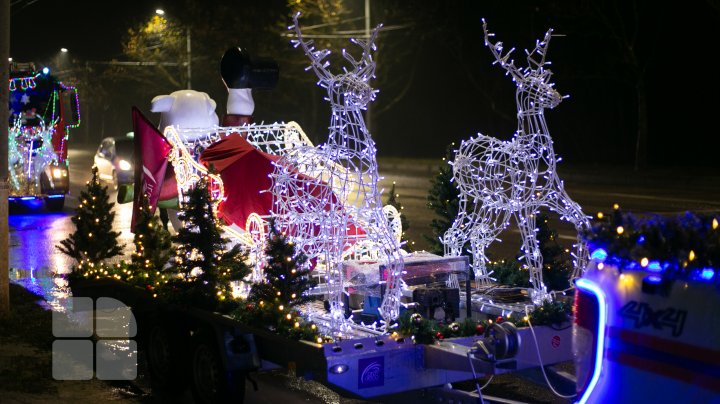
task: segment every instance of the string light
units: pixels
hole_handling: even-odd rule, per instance
[[[503,141],[480,134],[461,143],[452,162],[454,180],[460,192],[459,213],[451,227],[442,237],[446,255],[459,256],[465,244],[470,241],[473,258],[472,266],[478,286],[490,283],[491,279],[486,267],[487,262],[486,249],[510,223],[511,217],[515,217],[522,236],[522,250],[530,275],[532,302],[538,305],[549,298],[542,276],[542,257],[536,235],[536,215],[540,207],[546,207],[559,214],[561,219],[573,224],[577,232],[575,248],[573,278],[579,277],[584,270],[588,261],[587,245],[580,235],[589,227],[589,221],[579,205],[569,197],[557,172],[556,165],[560,160],[554,153],[553,142],[546,125],[544,110],[558,105],[563,99],[550,81],[552,72],[545,68],[545,59],[552,31],[548,31],[532,52],[527,52],[528,67],[521,69],[517,68],[510,56],[514,49],[503,54],[503,42],[492,43],[484,20],[485,43],[495,58],[495,63],[499,63],[516,84],[518,128],[510,141]]]

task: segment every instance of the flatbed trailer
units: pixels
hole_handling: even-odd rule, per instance
[[[250,327],[230,317],[204,310],[160,302],[147,291],[113,279],[74,280],[70,285],[74,297],[108,297],[116,299],[130,307],[137,323],[136,341],[139,350],[145,352],[153,393],[165,397],[183,394],[183,387],[190,387],[197,402],[240,402],[244,396],[246,375],[268,364],[295,370],[297,376],[317,381],[342,394],[362,398],[371,398],[420,389],[435,389],[435,394],[443,393],[438,387],[479,377],[512,372],[571,360],[571,328],[555,329],[549,327],[517,328],[516,354],[508,359],[486,360],[474,354],[482,337],[449,338],[432,345],[415,344],[408,338],[386,335],[349,339],[323,344],[291,340],[266,330]]]

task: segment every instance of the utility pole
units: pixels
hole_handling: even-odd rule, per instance
[[[9,285],[9,246],[8,201],[9,194],[8,181],[8,141],[9,129],[8,125],[9,113],[9,84],[10,14],[10,0],[0,0],[0,131],[0,317],[8,316],[10,312]]]
[[[364,6],[365,14],[365,39],[369,40],[371,34],[370,23],[370,0],[365,0],[365,8]],[[372,102],[367,104],[365,116],[365,120],[367,129],[369,133],[373,134],[372,115]],[[377,65],[377,59],[376,62]]]

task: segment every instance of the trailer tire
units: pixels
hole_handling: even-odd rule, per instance
[[[165,397],[180,396],[184,392],[179,390],[177,386],[183,386],[188,379],[187,364],[182,347],[183,343],[180,330],[173,328],[171,325],[162,323],[152,326],[147,338],[147,360],[152,390]]]
[[[215,342],[207,336],[199,336],[194,340],[191,359],[192,375],[191,390],[196,403],[244,403],[246,372],[227,372]]]

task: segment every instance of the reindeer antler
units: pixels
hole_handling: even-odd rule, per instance
[[[536,41],[536,46],[533,51],[528,53],[527,50],[525,50],[530,69],[534,64],[536,68],[540,68],[547,64],[551,63],[545,61],[547,51],[551,37],[552,32],[552,28],[547,31],[543,40],[541,41]],[[541,58],[539,62],[532,57],[536,54],[541,55]]]
[[[493,64],[498,63],[504,68],[506,69],[507,73],[512,75],[514,79],[521,79],[525,76],[516,68],[512,59],[509,60],[511,54],[516,48],[511,48],[503,57],[502,53],[503,49],[503,42],[492,43],[489,38],[495,35],[487,31],[487,24],[484,18],[482,18],[485,41],[485,45],[489,47],[496,60]]]
[[[330,55],[331,51],[328,49],[316,50],[313,40],[303,41],[301,30],[299,26],[298,19],[301,13],[297,12],[293,17],[293,25],[288,27],[288,29],[294,30],[298,38],[291,40],[291,44],[295,47],[301,46],[308,57],[311,61],[311,65],[306,68],[306,70],[313,69],[320,80],[320,84],[332,78],[333,74],[327,70],[330,62],[325,59]]]
[[[372,52],[377,50],[375,43],[378,33],[382,26],[380,23],[372,32],[369,39],[365,40],[353,38],[349,40],[360,47],[363,51],[363,53],[359,61],[358,61],[349,53],[344,49],[342,50],[342,54],[353,66],[353,73],[359,76],[365,82],[369,81],[374,75],[376,64],[372,57]]]

